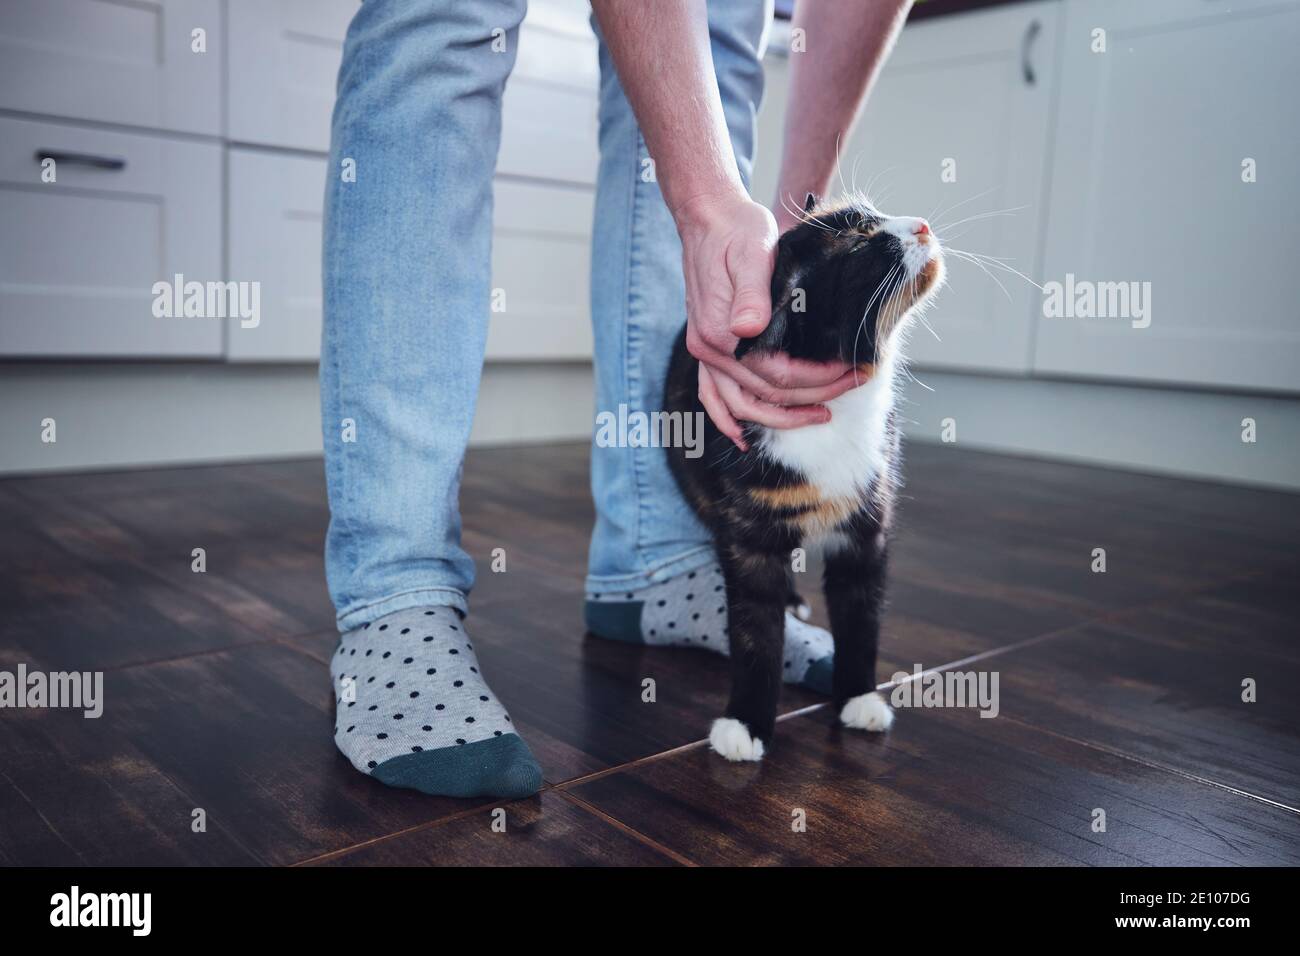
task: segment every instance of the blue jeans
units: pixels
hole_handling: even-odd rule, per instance
[[[338,83],[326,193],[323,254],[324,316],[321,368],[322,423],[331,518],[326,545],[326,571],[340,629],[349,630],[406,607],[444,604],[465,612],[475,564],[460,546],[459,480],[480,380],[489,315],[492,181],[500,139],[501,94],[510,72],[527,0],[365,0],[349,28]],[[656,183],[642,176],[646,148],[603,43],[600,50],[600,163],[596,195],[591,287],[597,410],[657,410],[672,341],[685,321],[679,238]],[[595,593],[632,589],[706,563],[713,559],[709,537],[675,487],[662,448],[599,448],[592,443],[592,483],[597,515],[590,551],[587,588]],[[722,100],[742,176],[748,184],[753,155],[755,114],[763,86],[761,59],[772,0],[712,0],[709,5],[710,35]],[[494,28],[506,29],[508,53],[486,53]],[[355,182],[340,175],[346,159],[355,160]]]

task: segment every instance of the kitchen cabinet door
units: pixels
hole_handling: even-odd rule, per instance
[[[590,244],[594,197],[590,190],[498,180],[495,186],[492,279],[496,308],[490,315],[486,357],[491,360],[589,360],[593,354],[589,299]]]
[[[228,180],[229,278],[237,282],[258,282],[260,313],[256,326],[247,320],[232,318],[228,325],[227,356],[231,361],[313,362],[319,359],[322,316],[321,256],[324,186],[327,164],[325,159],[232,148],[228,154]]]
[[[589,4],[569,0],[534,0],[519,31],[517,60],[502,99],[502,135],[497,171],[501,174],[571,183],[594,184],[598,160],[597,121],[599,74],[596,39],[587,21]]]
[[[1041,2],[926,20],[905,28],[853,134],[841,153],[843,184],[863,188],[885,213],[930,217],[942,242],[957,248],[1003,259],[1006,265],[1032,277],[1037,273],[1043,214],[1043,189],[1056,70],[1055,50],[1060,3]],[[949,255],[947,285],[925,318],[935,333],[914,327],[908,351],[915,364],[944,368],[1024,373],[1029,369],[1032,330],[1041,299],[1032,284],[998,267],[982,268]],[[808,51],[790,56],[815,55],[815,37],[807,37]]]
[[[1300,138],[1293,99],[1300,86],[1300,3],[1256,0],[1243,3],[1099,0],[1065,5],[1061,97],[1058,117],[1044,278],[1075,292],[1076,309],[1054,308],[1040,316],[1034,367],[1038,373],[1201,386],[1293,391],[1300,387],[1300,315],[1292,279],[1300,249],[1300,186],[1294,173]]]

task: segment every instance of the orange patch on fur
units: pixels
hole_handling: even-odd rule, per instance
[[[775,509],[804,509],[817,506],[821,501],[821,495],[814,486],[807,484],[799,484],[772,489],[766,488],[755,488],[750,490],[751,497],[767,507]]]
[[[769,508],[797,512],[784,519],[797,527],[805,535],[816,535],[833,530],[847,521],[861,508],[862,502],[856,498],[840,497],[826,498],[814,485],[805,483],[773,489],[765,488],[750,489],[749,493],[753,500]]]
[[[841,497],[822,499],[817,506],[799,515],[796,520],[803,533],[808,536],[814,536],[834,530],[850,519],[862,506],[858,500]]]

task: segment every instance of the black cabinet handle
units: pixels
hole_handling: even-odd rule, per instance
[[[60,163],[113,171],[120,171],[126,168],[127,162],[124,158],[59,150],[38,150],[35,154],[35,160],[39,163],[48,158]]]
[[[1039,20],[1035,19],[1028,26],[1021,43],[1021,60],[1023,77],[1027,86],[1035,86],[1037,78],[1031,57],[1032,46],[1043,28]]]

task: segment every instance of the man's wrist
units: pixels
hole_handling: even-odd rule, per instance
[[[747,203],[752,200],[737,177],[734,182],[724,181],[708,189],[694,192],[684,199],[668,205],[679,233],[711,226],[726,216],[726,210],[735,208],[737,203]]]

